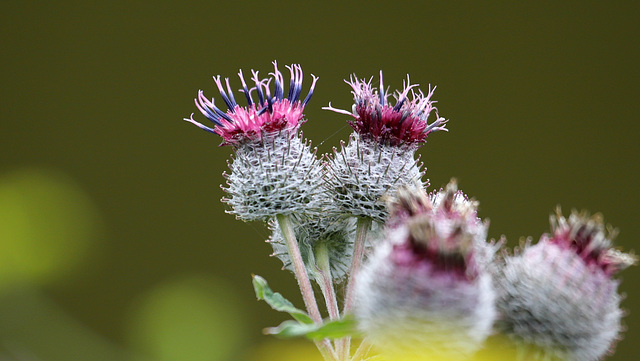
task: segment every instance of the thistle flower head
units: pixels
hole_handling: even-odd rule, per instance
[[[416,90],[418,84],[411,84],[408,75],[402,91],[398,91],[394,94],[395,104],[390,104],[388,91],[383,84],[382,70],[380,76],[380,85],[379,90],[372,86],[373,77],[367,81],[363,79],[358,79],[354,74],[345,82],[351,86],[355,103],[351,112],[334,108],[329,105],[325,109],[352,116],[354,120],[348,122],[361,137],[373,139],[377,142],[392,145],[408,144],[412,145],[426,142],[427,135],[432,132],[440,130],[447,131],[446,126],[447,120],[439,116],[437,110],[433,105],[436,101],[430,100],[436,88],[430,86],[426,95],[420,90]],[[427,121],[432,111],[436,112],[436,119],[430,125]]]
[[[368,336],[373,344],[396,357],[442,357],[446,359],[458,360],[469,356],[479,349],[490,333],[496,314],[493,303],[495,297],[489,273],[477,264],[475,242],[477,227],[476,219],[468,211],[458,212],[446,201],[435,206],[421,188],[400,188],[389,204],[391,216],[387,225],[387,238],[375,248],[374,252],[362,272],[357,275],[355,315],[363,332]],[[447,194],[456,194],[454,185],[449,185]]]
[[[516,342],[520,349],[538,356],[534,359],[573,361],[599,361],[613,346],[621,330],[620,323],[623,313],[619,306],[621,298],[617,293],[618,281],[611,278],[615,272],[634,263],[636,257],[611,249],[614,232],[607,234],[600,216],[589,217],[584,213],[573,213],[567,220],[559,212],[551,218],[552,236],[543,235],[536,245],[525,244],[518,254],[506,257],[497,278],[499,297],[497,304],[502,316],[498,323],[499,329]]]
[[[284,79],[274,60],[274,71],[269,79],[260,79],[257,71],[252,71],[252,80],[256,86],[248,88],[241,69],[238,75],[242,85],[241,92],[245,95],[247,106],[240,106],[236,101],[230,85],[229,78],[225,78],[223,83],[219,75],[213,78],[228,110],[223,111],[216,105],[213,97],[210,101],[200,89],[195,100],[196,106],[205,117],[214,123],[213,129],[194,120],[192,115],[184,120],[194,124],[204,130],[217,134],[223,138],[223,145],[229,145],[236,146],[261,140],[264,134],[276,133],[283,131],[295,132],[303,122],[303,110],[312,95],[318,78],[312,75],[313,81],[310,89],[304,100],[299,100],[302,92],[303,73],[300,65],[287,66],[290,72],[290,80],[288,94],[284,94]],[[273,95],[270,88],[270,81],[274,82]]]
[[[193,120],[193,115],[185,120],[222,137],[224,145],[231,145],[236,155],[229,164],[230,173],[224,173],[228,186],[223,188],[229,196],[221,199],[232,207],[229,212],[246,221],[257,220],[267,221],[276,215],[313,214],[319,213],[323,168],[309,142],[303,139],[298,130],[303,121],[303,109],[311,98],[317,79],[315,75],[307,96],[301,101],[303,74],[301,67],[295,64],[288,67],[291,76],[287,95],[284,90],[284,78],[274,61],[274,70],[268,79],[260,79],[257,71],[252,71],[255,86],[249,89],[240,70],[239,75],[247,106],[240,106],[236,101],[228,78],[213,77],[227,109],[225,113],[200,91],[194,102],[204,116],[214,123],[213,129]]]

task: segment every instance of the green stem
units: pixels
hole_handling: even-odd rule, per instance
[[[353,306],[355,286],[355,277],[360,269],[364,254],[367,236],[372,224],[372,218],[363,218],[357,219],[356,238],[354,244],[354,248],[352,260],[348,275],[349,279],[348,280],[344,303],[343,315],[348,314]],[[349,336],[337,341],[336,347],[339,351],[339,354],[342,360],[348,360],[350,355],[350,345],[351,339]]]
[[[372,224],[371,218],[358,218],[357,225],[355,242],[351,266],[349,272],[349,277],[345,297],[344,309],[343,314],[348,314],[353,306],[355,285],[355,275],[359,272],[364,254],[365,248],[365,243],[367,236]]]
[[[330,319],[335,320],[339,318],[339,310],[336,295],[334,289],[333,279],[331,274],[329,256],[328,250],[326,244],[323,242],[319,242],[315,248],[315,256],[317,272],[316,275],[316,280],[322,291]]]
[[[313,291],[300,251],[291,222],[288,216],[279,214],[276,217],[286,243],[289,254],[291,258],[295,276],[299,286],[307,310],[310,316],[317,324],[321,324],[322,320]],[[327,339],[320,341],[314,341],[317,347],[325,360],[330,361],[338,361],[338,358],[329,340]]]
[[[356,350],[353,357],[350,361],[360,361],[364,360],[364,359],[369,352],[372,346],[366,339],[361,341],[361,343]]]
[[[298,283],[306,308],[311,318],[318,324],[322,323],[322,318],[319,311],[311,284],[301,255],[300,251],[291,222],[288,216],[279,214],[276,217],[282,232],[292,263],[294,269],[294,273]]]

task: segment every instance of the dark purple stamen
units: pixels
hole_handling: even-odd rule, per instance
[[[244,80],[242,70],[240,70],[238,74],[242,84],[243,90],[242,90],[245,95],[249,108],[253,103],[252,99],[250,93],[250,92]]]
[[[282,100],[284,95],[283,82],[282,74],[278,71],[277,67],[277,63],[275,61],[273,62],[274,66],[274,73],[270,73],[274,76],[275,81],[274,98],[279,101]]]
[[[221,126],[221,122],[219,121],[220,117],[218,116],[208,108],[206,107],[202,107],[206,113],[204,114],[207,118],[208,119],[218,126]]]
[[[406,99],[406,97],[402,97],[396,104],[393,109],[394,112],[398,112],[400,110]]]
[[[232,118],[224,112],[217,108],[215,108],[216,113],[221,117],[225,119],[230,122],[233,122]]]
[[[379,86],[380,94],[380,104],[384,106],[386,103],[384,95],[385,89],[384,90],[383,79],[383,75],[381,70],[380,73],[380,88]]]
[[[216,106],[205,97],[202,91],[199,91],[198,98],[194,99],[196,106],[209,120],[213,122],[220,127],[221,123],[219,122],[220,116],[216,113],[220,110]]]
[[[293,98],[293,94],[295,86],[294,74],[293,69],[292,67],[286,66],[290,71],[291,76],[290,81],[289,90],[287,98],[290,100]]]
[[[269,111],[271,113],[273,113],[273,100],[270,94],[270,90],[269,87],[271,79],[269,79],[266,83],[265,85],[266,97],[267,102]]]
[[[312,74],[310,75],[313,77],[313,81],[308,94],[305,98],[302,104],[304,106],[308,105],[307,104],[310,100],[313,94],[315,87],[315,85],[318,79],[318,77],[317,77]]]
[[[237,103],[235,100],[231,87],[230,88],[229,78],[225,78],[226,85],[227,89],[227,92],[231,101],[235,108],[236,105],[237,107]]]
[[[295,65],[293,67],[294,72],[293,81],[294,87],[292,97],[289,98],[290,101],[292,105],[297,101],[298,101],[301,93],[302,87],[302,75],[299,66]]]
[[[228,108],[232,113],[236,111],[234,111],[235,106],[234,102],[231,101],[225,92],[220,79],[220,78],[219,74],[217,77],[213,77],[214,80],[222,97]]]
[[[259,100],[258,105],[261,106],[264,104],[264,96],[261,88],[262,84],[262,83],[259,78],[258,75],[259,72],[252,70],[253,76],[252,81],[253,79],[256,85],[256,91],[258,95]]]

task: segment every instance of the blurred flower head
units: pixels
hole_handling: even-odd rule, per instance
[[[613,231],[606,232],[600,215],[590,217],[585,213],[573,212],[567,220],[558,210],[557,215],[551,217],[552,236],[544,235],[537,244],[532,245],[528,242],[513,256],[507,256],[497,278],[499,294],[498,306],[501,316],[498,325],[500,331],[511,338],[523,352],[531,354],[536,360],[589,361],[600,360],[606,353],[611,351],[622,329],[621,320],[623,313],[619,306],[621,298],[617,291],[619,282],[611,278],[615,272],[634,263],[635,256],[612,249]]]
[[[494,306],[495,296],[490,275],[486,268],[480,267],[476,260],[476,231],[486,235],[486,230],[475,214],[475,203],[470,202],[457,208],[452,201],[457,190],[453,182],[448,186],[442,201],[435,207],[422,188],[401,188],[389,203],[391,217],[388,222],[386,240],[377,246],[364,269],[357,275],[355,315],[363,332],[380,351],[393,357],[429,359],[459,360],[468,357],[477,351],[491,332],[496,313]]]

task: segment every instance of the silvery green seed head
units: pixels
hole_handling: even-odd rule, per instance
[[[235,157],[229,165],[230,173],[224,175],[227,179],[227,187],[222,187],[229,195],[222,200],[231,206],[230,213],[245,221],[258,220],[265,221],[279,214],[286,215],[296,214],[317,215],[321,212],[323,175],[324,169],[307,142],[302,140],[301,135],[284,131],[273,134],[263,134],[259,141],[245,144],[236,149]]]
[[[428,359],[434,357],[439,360],[463,360],[471,356],[481,347],[491,331],[496,314],[494,306],[495,294],[489,272],[477,263],[477,252],[474,243],[477,221],[475,213],[467,211],[457,212],[446,201],[434,206],[423,189],[417,188],[401,188],[390,203],[390,218],[387,224],[386,239],[375,247],[373,254],[356,279],[356,305],[354,312],[360,328],[371,342],[382,352],[392,357]]]
[[[422,180],[424,173],[421,169],[421,165],[414,157],[417,146],[413,145],[398,146],[381,144],[371,139],[365,139],[353,132],[347,145],[343,144],[340,150],[334,149],[334,153],[327,161],[327,182],[326,186],[334,198],[330,211],[340,214],[371,218],[379,222],[384,222],[388,214],[382,197],[386,195],[393,195],[398,188],[403,185],[410,185],[414,187],[424,187]]]
[[[551,217],[552,236],[544,235],[536,245],[525,244],[517,254],[506,258],[497,278],[499,297],[497,305],[502,316],[497,324],[500,331],[514,340],[519,348],[532,356],[534,360],[583,361],[598,361],[610,351],[619,337],[623,312],[619,306],[621,299],[617,292],[619,282],[612,278],[615,272],[634,263],[634,256],[611,249],[613,234],[605,232],[601,217],[589,217],[585,214],[574,213],[566,220],[560,213]]]
[[[355,236],[355,218],[329,217],[297,217],[293,219],[293,226],[297,240],[307,272],[311,279],[315,278],[316,271],[315,254],[318,246],[323,245],[327,249],[332,278],[339,281],[345,278],[350,264],[353,252],[353,244]],[[283,269],[293,270],[292,264],[283,235],[277,222],[271,221],[268,225],[272,232],[271,238],[267,241],[272,245],[274,252],[272,256],[278,257],[284,264]]]

